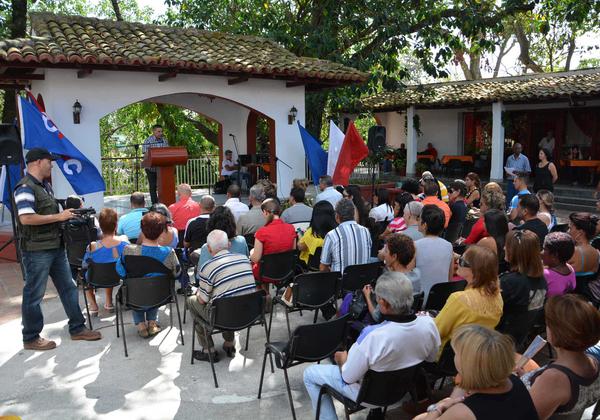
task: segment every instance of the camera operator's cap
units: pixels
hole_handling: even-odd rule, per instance
[[[421,184],[424,181],[429,180],[433,180],[434,178],[431,172],[429,171],[425,171],[422,173],[422,177],[420,180]]]
[[[49,159],[53,161],[57,160],[57,156],[50,153],[47,149],[43,148],[31,148],[27,153],[25,159],[26,163],[33,162],[42,159]]]

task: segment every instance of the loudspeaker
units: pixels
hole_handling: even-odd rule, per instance
[[[19,164],[22,154],[19,136],[16,127],[12,124],[0,124],[0,165]]]
[[[368,146],[369,150],[374,151],[372,152],[378,153],[384,150],[386,145],[386,128],[383,126],[373,126],[369,128],[368,135]]]

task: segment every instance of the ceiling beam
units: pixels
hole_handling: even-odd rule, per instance
[[[16,74],[18,75],[13,74],[9,75],[5,74],[0,74],[0,81],[4,81],[25,80],[44,80],[46,75],[42,74]]]
[[[302,86],[306,85],[306,82],[300,81],[289,81],[287,82],[286,83],[286,88],[291,88],[295,87]]]
[[[249,80],[249,77],[245,76],[239,76],[241,77],[231,78],[233,79],[228,79],[228,85],[233,85],[241,83],[246,82]]]
[[[174,78],[177,76],[177,72],[171,71],[173,72],[163,73],[165,74],[160,74],[158,78],[159,82],[163,82],[169,79]]]
[[[77,71],[77,77],[78,79],[82,79],[92,74],[93,70],[94,69],[87,68],[85,69],[81,69]]]

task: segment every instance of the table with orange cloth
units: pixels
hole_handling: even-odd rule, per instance
[[[474,161],[473,156],[467,155],[444,155],[441,160],[441,163],[444,165],[448,164],[451,160],[458,160],[464,163],[471,163],[471,165]]]
[[[435,160],[435,158],[433,155],[429,154],[417,154],[417,161],[421,159],[426,159],[432,162],[436,161]]]
[[[561,166],[566,167],[571,167],[592,168],[596,168],[596,172],[600,171],[600,160],[560,160]]]

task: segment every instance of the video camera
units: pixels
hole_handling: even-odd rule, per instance
[[[62,223],[61,228],[67,253],[67,257],[70,265],[78,267],[82,266],[83,257],[87,247],[90,243],[98,239],[98,230],[96,226],[96,221],[94,216],[96,212],[94,208],[90,207],[84,208],[71,209],[76,216]],[[63,208],[67,209],[66,200],[56,200]]]

